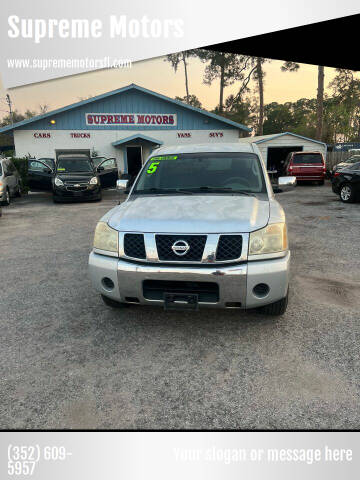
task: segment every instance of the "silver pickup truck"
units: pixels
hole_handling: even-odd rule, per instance
[[[284,211],[275,198],[261,155],[256,145],[239,142],[235,144],[214,144],[165,147],[153,151],[132,185],[127,200],[107,212],[97,224],[93,248],[89,258],[89,269],[92,283],[108,306],[123,307],[129,304],[158,305],[168,309],[196,309],[206,307],[249,309],[258,308],[265,314],[282,315],[287,308],[290,257]],[[277,191],[283,191],[296,185],[295,177],[279,177]],[[127,179],[119,179],[118,189],[124,191],[129,188]]]

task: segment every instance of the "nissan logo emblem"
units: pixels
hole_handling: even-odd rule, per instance
[[[186,254],[190,249],[190,245],[184,240],[177,240],[172,246],[171,248],[174,253],[179,256],[182,256]]]

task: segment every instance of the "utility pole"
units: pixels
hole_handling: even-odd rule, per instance
[[[11,118],[11,123],[13,126],[13,119],[12,102],[9,94],[6,95],[6,100],[8,104],[9,108],[10,120]]]

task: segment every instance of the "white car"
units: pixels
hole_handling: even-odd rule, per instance
[[[10,158],[0,158],[0,204],[9,205],[11,200],[11,197],[16,196],[21,196],[21,179],[19,174],[14,164]]]

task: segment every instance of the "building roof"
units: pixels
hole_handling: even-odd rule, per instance
[[[290,132],[283,132],[283,133],[264,135],[261,136],[247,137],[240,139],[241,142],[247,142],[259,144],[282,136],[289,135],[300,138],[304,140],[310,141],[316,143],[321,144],[326,146],[326,143],[310,138],[306,137]]]
[[[9,125],[0,129],[0,133],[2,133],[13,130],[32,123],[52,116],[61,113],[75,109],[84,105],[90,104],[93,102],[100,100],[131,90],[136,90],[177,105],[189,110],[202,114],[211,118],[245,131],[250,132],[252,129],[243,125],[202,109],[192,106],[158,93],[137,85],[136,84],[132,84],[88,99],[80,101],[58,109],[47,112],[44,114],[33,117],[29,119],[18,122],[12,125]]]
[[[155,145],[162,145],[163,141],[154,138],[141,134],[135,134],[133,135],[125,138],[112,142],[112,145],[116,147],[126,143],[128,143],[132,141],[139,140],[145,141]]]

